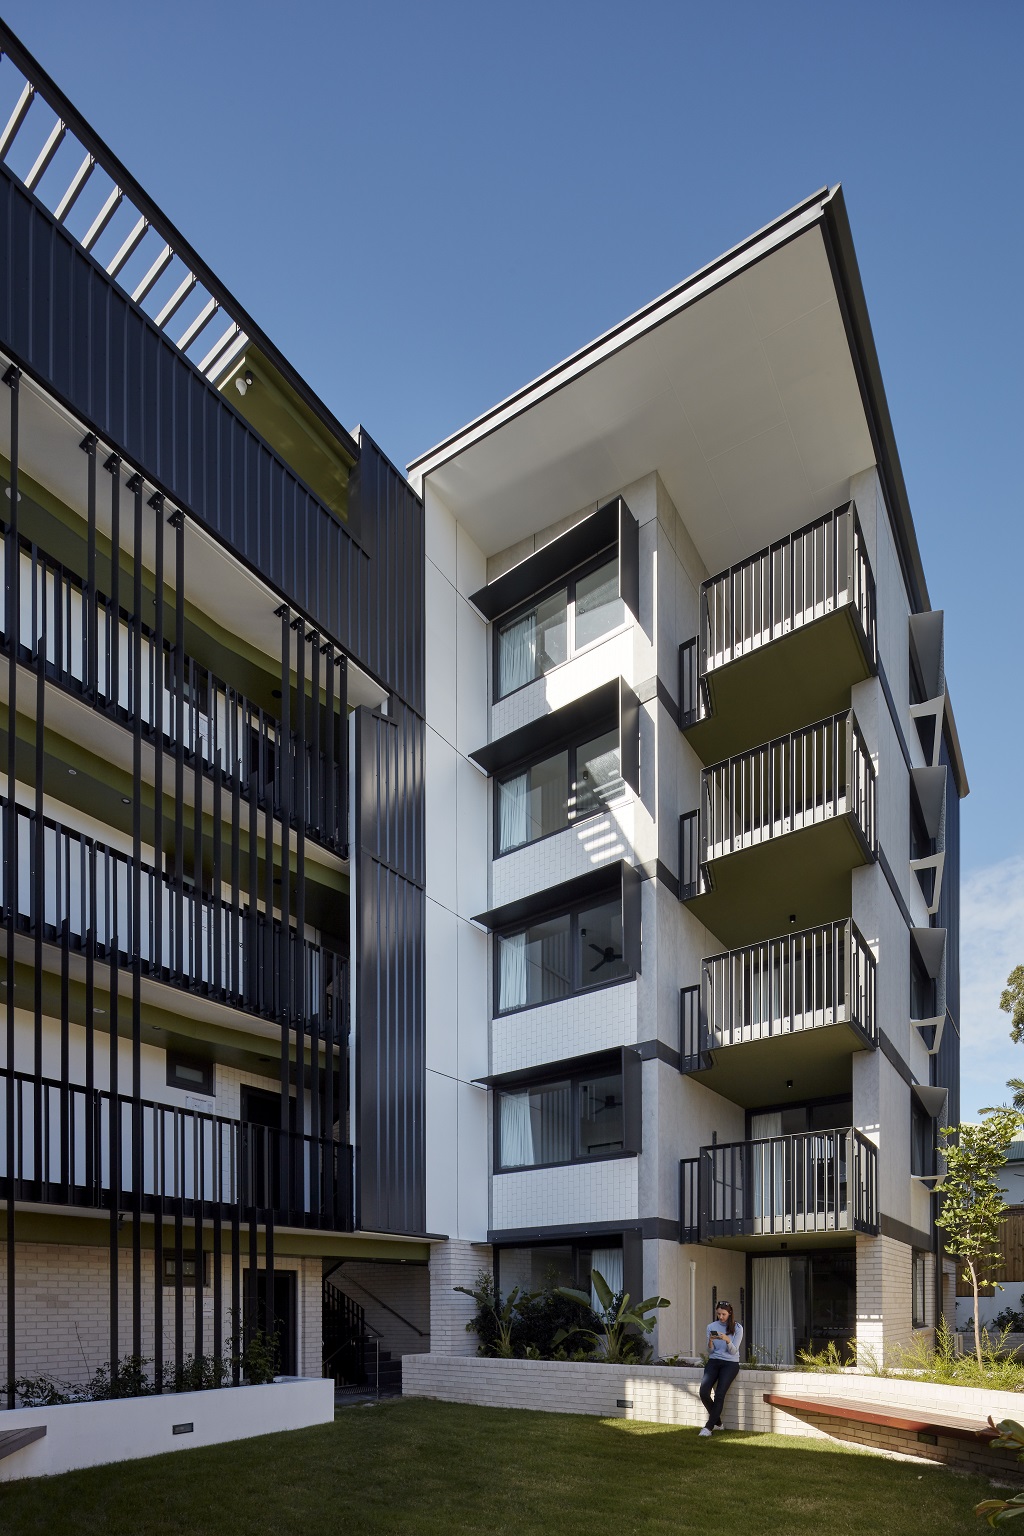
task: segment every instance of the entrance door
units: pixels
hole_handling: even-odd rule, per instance
[[[273,1277],[273,1291],[272,1308],[268,1309],[268,1278],[266,1270],[258,1270],[256,1274],[256,1326],[268,1335],[277,1333],[277,1375],[297,1375],[297,1275],[292,1271],[275,1271]],[[245,1272],[246,1297],[252,1299],[252,1271],[248,1268]]]

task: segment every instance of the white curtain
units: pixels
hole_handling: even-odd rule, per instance
[[[500,1097],[500,1161],[502,1167],[518,1167],[531,1166],[535,1161],[530,1109],[530,1096],[528,1091],[515,1094],[502,1093]]]
[[[500,853],[526,844],[528,837],[528,775],[524,773],[499,785],[499,817]]]
[[[536,613],[532,611],[510,625],[500,634],[499,653],[499,691],[502,696],[522,686],[533,679],[536,674]]]
[[[785,1146],[780,1142],[773,1145],[756,1145],[752,1148],[753,1170],[754,1231],[771,1231],[773,1216],[781,1216],[785,1209]],[[782,1119],[780,1111],[751,1115],[751,1140],[756,1143],[781,1135]]]
[[[623,1289],[623,1251],[621,1247],[597,1249],[592,1250],[591,1268],[601,1274],[613,1295],[617,1295]],[[602,1310],[592,1283],[591,1288],[591,1305],[597,1311]],[[641,1299],[633,1297],[634,1301]]]
[[[499,1009],[504,1010],[525,1006],[527,1000],[526,933],[521,933],[499,938],[500,973],[499,982]]]
[[[760,1357],[778,1364],[792,1364],[795,1358],[794,1322],[789,1258],[754,1258],[752,1262],[752,1315],[750,1343]]]

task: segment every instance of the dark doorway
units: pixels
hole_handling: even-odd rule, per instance
[[[281,1096],[277,1093],[244,1085],[241,1089],[240,1105],[242,1122],[243,1184],[248,1204],[258,1209],[282,1209],[285,1203],[280,1185],[283,1144],[281,1125]],[[295,1099],[289,1097],[289,1130],[293,1130],[295,1123]]]
[[[255,1305],[256,1327],[268,1334],[277,1333],[277,1375],[297,1375],[297,1277],[294,1271],[275,1271],[273,1275],[273,1307],[268,1313],[268,1278],[266,1270],[258,1270],[255,1277],[256,1285]],[[246,1298],[251,1302],[253,1277],[251,1269],[245,1271]]]

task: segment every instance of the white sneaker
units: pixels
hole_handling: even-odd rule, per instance
[[[699,1437],[711,1437],[713,1431],[709,1428],[705,1427],[699,1431]]]
[[[720,1423],[713,1426],[713,1432],[724,1432],[725,1426]]]

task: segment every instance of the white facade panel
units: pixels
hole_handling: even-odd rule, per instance
[[[492,1181],[492,1228],[497,1231],[577,1224],[636,1220],[638,1215],[638,1165],[635,1156],[558,1167],[497,1174]]]
[[[496,1074],[521,1070],[637,1042],[636,982],[623,982],[586,994],[495,1018],[492,1027],[492,1052],[491,1073]]]

